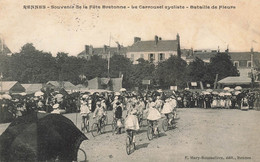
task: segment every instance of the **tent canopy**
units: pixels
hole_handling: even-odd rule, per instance
[[[251,78],[246,77],[242,77],[240,76],[238,77],[227,77],[219,81],[218,82],[218,83],[226,85],[250,85],[251,83]]]

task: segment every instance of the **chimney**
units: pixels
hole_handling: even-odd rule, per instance
[[[134,37],[134,43],[141,41],[141,38],[139,37]]]
[[[181,53],[180,44],[180,37],[178,33],[177,34],[176,38],[177,42],[177,53],[178,57],[181,57]]]
[[[106,45],[104,45],[103,52],[104,53],[108,52],[107,51],[108,46]]]
[[[89,47],[89,54],[92,55],[93,53],[93,46],[91,44]]]
[[[157,46],[158,42],[158,37],[159,36],[155,35],[155,43]]]
[[[90,46],[89,45],[85,45],[85,52],[87,56],[89,54],[89,50]]]

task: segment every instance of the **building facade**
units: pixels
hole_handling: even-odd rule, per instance
[[[117,44],[119,45],[116,47],[110,47],[106,45],[103,46],[105,47],[97,48],[93,48],[93,46],[91,45],[85,45],[85,50],[84,50],[76,56],[78,57],[81,58],[84,58],[88,60],[93,56],[95,55],[100,57],[104,59],[106,59],[110,58],[115,55],[121,55],[125,56],[126,54],[127,48],[122,46],[122,45]]]
[[[132,46],[128,47],[127,54],[126,52],[126,57],[130,59],[134,64],[138,64],[138,59],[142,58],[143,59],[156,64],[161,61],[164,61],[172,56],[179,56],[181,55],[180,44],[180,38],[178,34],[177,33],[176,40],[161,40],[163,39],[157,36],[156,35],[154,40],[142,41],[141,38],[137,37],[134,38],[134,42]]]
[[[258,52],[254,52],[252,48],[251,51],[247,52],[229,52],[228,48],[225,52],[226,53],[229,55],[234,66],[236,66],[239,72],[241,77],[251,77],[253,72],[255,77],[256,77],[255,80],[259,80],[258,75],[255,75],[258,72],[255,70],[260,68],[260,53]],[[221,51],[218,50],[194,50],[191,55],[186,55],[184,59],[185,60],[189,63],[193,61],[196,57],[200,59],[206,63],[210,63],[210,59],[215,56]]]

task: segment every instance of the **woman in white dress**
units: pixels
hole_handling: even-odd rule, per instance
[[[148,110],[148,114],[147,119],[153,127],[154,129],[154,135],[155,133],[156,131],[157,133],[158,125],[158,121],[161,117],[161,115],[159,111],[155,108],[156,106],[156,105],[153,101],[152,103],[151,101],[150,106]]]
[[[129,132],[130,130],[133,131],[133,143],[135,143],[135,137],[136,131],[140,130],[139,129],[139,125],[137,115],[137,111],[135,107],[135,103],[132,103],[131,109],[128,110],[127,116],[125,120],[125,126],[126,132]]]

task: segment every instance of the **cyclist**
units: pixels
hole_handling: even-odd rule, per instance
[[[137,101],[136,110],[137,108],[137,115],[139,123],[140,125],[140,123],[143,118],[143,112],[145,108],[145,104],[142,99],[142,98],[139,97]]]
[[[165,103],[161,112],[161,113],[165,115],[167,119],[169,124],[171,124],[171,122],[173,119],[173,107],[171,103],[171,99],[169,98],[168,97],[165,101],[167,102]]]
[[[177,101],[175,97],[175,96],[172,95],[170,99],[170,103],[173,110],[173,116],[174,114],[173,119],[177,118]]]
[[[82,98],[80,109],[80,114],[82,118],[81,130],[83,131],[86,127],[88,124],[89,126],[89,117],[90,111],[87,100],[89,99],[87,98]]]
[[[139,125],[138,120],[136,114],[137,116],[137,111],[135,107],[135,102],[134,104],[133,102],[131,107],[127,112],[127,116],[125,120],[125,128],[128,135],[130,135],[130,132],[134,133],[133,134],[133,143],[135,143],[135,135],[137,130],[139,130]]]
[[[93,114],[93,118],[96,118],[97,124],[98,122],[99,132],[101,127],[102,122],[104,122],[105,114],[106,116],[106,111],[105,111],[103,106],[102,106],[100,101],[97,101],[96,104],[96,108]]]
[[[116,103],[116,106],[114,110],[114,117],[116,120],[116,126],[118,129],[117,128],[117,133],[115,134],[121,134],[122,120],[121,122],[122,118],[123,109],[120,102],[118,100]]]
[[[154,132],[154,135],[157,130],[158,128],[158,121],[161,117],[161,116],[160,112],[156,109],[156,104],[153,102],[152,101],[149,105],[148,112],[147,121],[148,119],[153,128]]]

